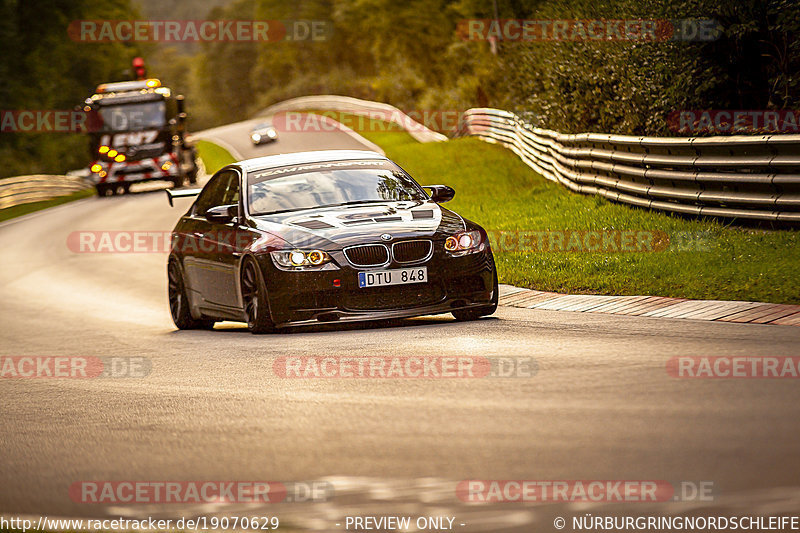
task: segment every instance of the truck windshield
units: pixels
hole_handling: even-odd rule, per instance
[[[109,106],[101,106],[98,111],[103,124],[102,129],[105,131],[128,131],[162,127],[165,123],[165,115],[166,107],[165,102],[161,101],[153,102],[129,104]]]

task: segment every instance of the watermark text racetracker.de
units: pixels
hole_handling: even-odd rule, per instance
[[[694,379],[800,379],[800,357],[784,356],[677,356],[669,359],[666,364],[666,368],[668,375],[675,378]]]
[[[538,363],[533,357],[525,356],[510,357],[502,356],[493,357],[477,356],[385,356],[363,357],[333,356],[279,356],[273,364],[273,371],[277,377],[292,379],[465,379],[488,378],[534,378],[538,372]]]
[[[329,40],[332,34],[333,25],[331,20],[300,20],[76,20],[71,22],[66,31],[72,40],[83,43],[134,42],[236,42],[269,43],[291,41],[321,42]]]
[[[131,110],[123,115],[114,115],[104,118],[98,111],[87,106],[83,109],[77,110],[49,109],[34,109],[0,110],[0,133],[23,133],[27,134],[42,133],[86,133],[111,130],[115,131],[126,128],[143,128],[146,123],[146,115],[143,111]],[[147,136],[149,132],[129,132],[116,134],[115,139],[122,140],[126,137],[137,136],[141,138]]]
[[[465,19],[458,22],[457,33],[462,40],[475,41],[531,42],[538,41],[602,42],[608,41],[652,42],[671,41],[712,41],[718,39],[722,33],[721,25],[715,19],[696,19],[692,18],[671,20],[638,18],[633,19]]]
[[[176,481],[124,480],[109,481],[105,480],[86,480],[73,483],[69,488],[69,496],[75,503],[90,504],[265,504],[288,503],[312,503],[329,501],[333,496],[333,484],[323,481],[295,481],[291,482],[279,481],[236,481],[214,480]]]
[[[430,130],[447,133],[455,133],[461,130],[465,125],[464,115],[462,111],[454,109],[414,109],[408,110],[390,109],[385,110],[372,110],[357,114],[342,111],[328,110],[311,113],[296,111],[279,111],[272,116],[271,123],[277,131],[287,133],[328,133],[341,131],[342,126],[359,133],[370,132],[426,132]],[[474,132],[488,127],[479,125],[471,125]]]
[[[0,110],[0,132],[7,133],[83,133],[99,129],[97,125],[96,114],[83,111],[51,109],[19,109],[15,110]]]
[[[487,230],[487,237],[494,252],[557,252],[614,253],[681,251],[707,251],[711,249],[712,238],[710,232],[677,232],[669,234],[659,230]],[[253,236],[246,232],[233,230],[209,231],[200,239],[192,235],[165,231],[131,230],[80,230],[69,233],[66,244],[72,253],[168,253],[172,251],[195,252],[221,252],[244,249],[253,242]],[[298,247],[304,243],[294,242]]]
[[[713,481],[687,481],[671,482],[663,480],[489,480],[471,479],[459,482],[456,488],[456,495],[463,502],[476,504],[495,503],[567,502],[571,503],[580,502],[646,503],[688,501],[710,502],[715,500],[715,490]]]
[[[152,364],[149,358],[138,356],[0,356],[0,379],[12,379],[63,378],[76,379],[99,378],[146,378],[152,370]]]
[[[707,232],[681,232],[669,233],[659,230],[487,230],[487,235],[494,253],[511,252],[563,252],[616,253],[680,251],[707,251],[711,249],[711,235]]]
[[[670,130],[681,135],[691,135],[704,134],[715,135],[738,134],[795,134],[800,133],[800,110],[785,109],[781,110],[723,110],[690,110],[674,111],[667,116],[667,124]]]

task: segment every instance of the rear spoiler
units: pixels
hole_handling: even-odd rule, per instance
[[[176,198],[193,197],[198,195],[203,189],[182,189],[180,190],[166,189],[166,193],[168,198],[169,205],[173,207],[173,199]]]

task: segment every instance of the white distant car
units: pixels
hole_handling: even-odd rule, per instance
[[[259,145],[265,143],[277,141],[278,137],[277,132],[271,124],[267,123],[263,123],[255,126],[251,131],[250,138],[254,145]]]

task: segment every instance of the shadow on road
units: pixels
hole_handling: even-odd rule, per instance
[[[446,315],[440,316],[431,316],[412,318],[364,322],[335,323],[335,322],[286,328],[265,336],[306,333],[365,330],[418,327],[432,327],[450,324],[454,325],[458,323],[453,318]],[[217,323],[213,331],[217,333],[234,334],[250,334],[244,323],[230,322]],[[499,321],[499,317],[489,316],[478,319],[482,322]],[[176,335],[191,334],[192,331],[173,330],[169,334]]]

